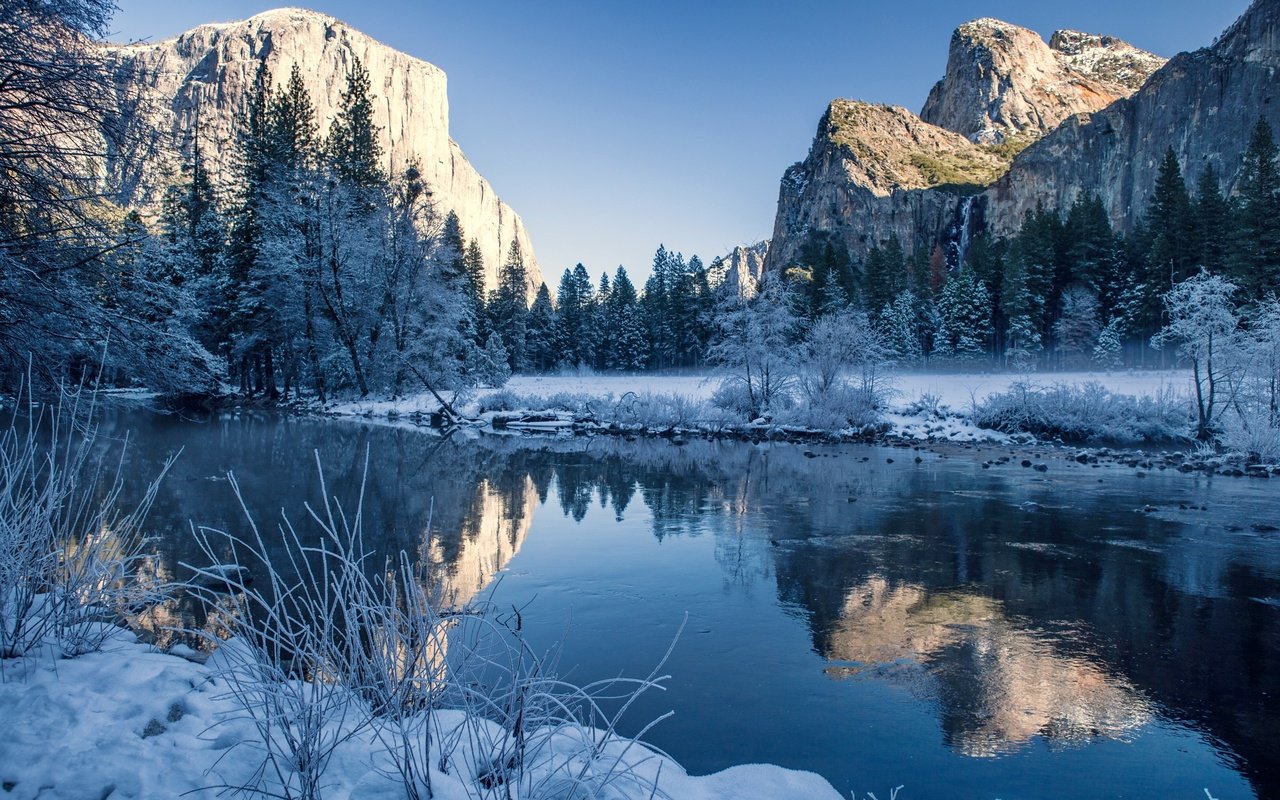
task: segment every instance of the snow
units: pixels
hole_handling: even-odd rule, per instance
[[[245,785],[262,760],[255,727],[240,712],[216,673],[217,654],[208,666],[191,660],[189,651],[166,655],[138,642],[122,631],[104,651],[66,660],[43,656],[0,661],[0,718],[6,722],[0,740],[0,782],[13,800],[92,798],[175,798],[190,792],[213,797],[221,786]],[[764,765],[743,765],[704,777],[689,776],[677,763],[650,750],[617,742],[605,747],[605,762],[619,755],[639,778],[658,781],[659,797],[704,800],[839,799],[834,789],[820,776]],[[376,731],[368,730],[339,747],[325,775],[325,798],[402,799],[406,793],[395,778]],[[502,787],[487,792],[477,781],[477,758],[458,766],[447,775],[432,769],[436,800],[457,800],[501,795]],[[584,731],[561,731],[552,746],[562,764],[581,752]],[[460,712],[439,711],[436,716],[444,734],[462,723]],[[549,773],[545,797],[562,796]],[[615,782],[600,796],[615,797],[626,782]]]
[[[1110,372],[986,373],[904,373],[896,376],[895,385],[898,395],[893,404],[894,408],[902,408],[927,394],[936,396],[940,404],[956,410],[969,410],[975,401],[979,402],[994,394],[1006,393],[1013,384],[1024,382],[1040,386],[1062,385],[1079,386],[1092,382],[1101,384],[1113,393],[1140,397],[1155,396],[1165,390],[1184,392],[1189,385],[1190,374],[1184,370],[1164,371],[1129,370]]]
[[[1101,384],[1114,394],[1151,397],[1170,392],[1183,396],[1190,386],[1190,374],[1184,370],[1129,370],[1108,372],[988,373],[953,373],[903,372],[893,377],[893,393],[884,419],[891,425],[890,434],[908,439],[962,441],[1008,441],[1003,434],[977,427],[967,419],[974,406],[994,394],[1006,392],[1016,383],[1024,382],[1036,386]],[[529,399],[545,399],[566,395],[618,401],[629,392],[639,395],[673,396],[697,403],[709,401],[722,377],[712,372],[666,374],[652,373],[618,374],[516,375],[500,390],[482,389],[471,400],[471,410],[500,391]],[[332,405],[328,410],[341,416],[400,417],[428,414],[438,409],[438,404],[429,393],[398,400],[351,401]]]

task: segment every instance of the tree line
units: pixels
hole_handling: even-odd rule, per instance
[[[788,274],[800,289],[804,313],[811,319],[849,304],[867,310],[902,363],[991,361],[1013,368],[1169,366],[1172,354],[1152,347],[1152,338],[1169,320],[1164,298],[1177,285],[1205,270],[1238,286],[1237,305],[1257,305],[1280,289],[1280,173],[1273,130],[1262,118],[1253,129],[1234,196],[1224,197],[1221,175],[1213,166],[1205,167],[1191,187],[1172,148],[1164,156],[1145,216],[1128,236],[1117,232],[1100,198],[1086,194],[1066,210],[1038,208],[1026,215],[1017,234],[1002,238],[978,234],[959,265],[951,264],[941,244],[929,252],[907,253],[896,236],[874,248],[862,264],[854,264],[846,252],[822,238],[809,242]]]

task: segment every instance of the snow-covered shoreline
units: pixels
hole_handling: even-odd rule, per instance
[[[7,798],[81,800],[85,798],[174,798],[185,795],[216,796],[230,786],[247,786],[262,760],[256,731],[218,676],[218,652],[206,663],[155,650],[122,631],[101,651],[63,660],[44,654],[0,661],[0,713],[7,731],[0,739],[0,782]],[[616,757],[643,782],[656,782],[660,791],[655,796],[694,800],[736,797],[742,800],[836,800],[841,796],[819,775],[766,765],[741,765],[704,777],[690,776],[672,759],[620,739],[606,746],[607,759]],[[378,730],[370,727],[339,747],[325,775],[325,797],[400,800],[405,796]],[[456,767],[447,774],[433,768],[434,797],[438,800],[455,800],[499,796],[480,785],[483,755],[463,746],[452,756]],[[593,733],[585,730],[556,732],[550,748],[561,768]],[[435,711],[442,741],[463,723],[461,711]],[[610,797],[649,797],[649,793],[626,793],[627,780],[612,783]],[[546,776],[553,797],[555,775]]]
[[[507,418],[525,416],[535,420],[544,412],[560,412],[557,418],[531,422],[527,429],[547,432],[570,428],[575,418],[596,417],[600,429],[630,434],[683,432],[802,438],[821,436],[839,439],[885,438],[890,440],[1009,443],[1009,434],[975,424],[974,411],[982,402],[1019,384],[1039,388],[1099,385],[1114,394],[1146,400],[1186,392],[1191,377],[1186,370],[1158,371],[1131,370],[1112,372],[1016,373],[940,373],[906,372],[895,375],[879,425],[866,428],[835,430],[777,423],[747,424],[713,408],[712,399],[722,377],[714,373],[516,375],[501,389],[483,389],[463,398],[459,409],[490,427],[502,427]],[[427,419],[440,408],[433,395],[423,393],[400,399],[340,401],[323,409],[334,416],[382,419]]]

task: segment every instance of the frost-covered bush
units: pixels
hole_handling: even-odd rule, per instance
[[[606,411],[608,419],[602,421],[615,422],[622,425],[641,425],[647,428],[687,428],[712,425],[720,422],[723,415],[709,403],[677,393],[642,393],[626,392],[612,409]]]
[[[122,496],[124,453],[100,446],[94,422],[93,397],[65,392],[55,406],[38,405],[21,396],[0,439],[0,658],[21,657],[41,647],[52,647],[65,657],[97,650],[115,631],[114,623],[165,598],[166,590],[155,577],[154,560],[146,551],[142,527],[159,483],[159,477],[132,508],[125,508]]]
[[[1079,386],[1061,384],[1045,387],[1019,381],[1003,394],[993,395],[975,405],[974,422],[979,426],[1009,433],[1022,432],[1069,441],[1153,442],[1182,441],[1188,438],[1190,420],[1186,404],[1171,391],[1166,390],[1153,397],[1114,394],[1098,383],[1092,382]]]
[[[382,559],[364,545],[362,494],[349,509],[328,495],[321,478],[322,505],[307,508],[311,529],[303,534],[287,517],[265,536],[253,521],[233,476],[230,481],[248,521],[245,536],[198,528],[194,535],[212,565],[193,568],[198,579],[189,588],[223,624],[224,643],[209,628],[195,632],[219,647],[209,662],[217,679],[257,733],[261,762],[249,784],[235,787],[239,792],[265,797],[318,798],[327,782],[325,775],[339,751],[375,737],[382,745],[384,772],[398,782],[410,800],[431,798],[438,780],[461,786],[465,797],[580,798],[666,797],[643,765],[651,758],[638,741],[661,717],[632,738],[617,735],[617,723],[642,694],[666,682],[657,669],[642,679],[613,679],[580,687],[560,680],[548,670],[549,659],[533,652],[522,636],[521,612],[478,601],[457,608],[436,593],[427,575],[406,553]]]
[[[807,402],[781,415],[779,420],[786,423],[821,430],[833,431],[854,428],[860,429],[879,422],[880,399],[875,393],[842,381],[831,387],[821,395],[808,398]]]
[[[1266,424],[1264,420],[1256,420],[1254,425],[1245,425],[1239,416],[1232,415],[1227,417],[1220,439],[1221,446],[1226,452],[1242,455],[1248,459],[1270,464],[1280,463],[1280,429]]]
[[[753,421],[763,414],[772,415],[794,409],[797,400],[791,389],[774,391],[769,406],[761,407],[758,402],[758,394],[753,394],[748,384],[734,376],[730,376],[721,382],[711,396],[711,403],[713,407],[731,415],[739,422],[746,421]]]

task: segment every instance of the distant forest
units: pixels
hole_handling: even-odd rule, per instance
[[[213,185],[198,148],[149,215],[115,205],[99,184],[100,160],[113,151],[108,75],[87,39],[105,30],[108,3],[24,4],[25,24],[2,28],[0,55],[14,56],[17,80],[0,85],[0,376],[9,392],[29,375],[48,384],[93,378],[174,393],[236,393],[272,400],[441,392],[502,383],[510,373],[578,369],[630,371],[710,366],[725,361],[726,339],[743,336],[741,307],[785,299],[785,337],[799,346],[822,318],[854,313],[877,336],[876,353],[902,366],[995,365],[1017,369],[1172,364],[1173,351],[1153,348],[1153,337],[1169,324],[1166,297],[1174,287],[1205,271],[1230,281],[1241,318],[1280,289],[1280,177],[1274,133],[1263,120],[1254,128],[1238,187],[1229,198],[1212,168],[1188,181],[1170,149],[1142,220],[1131,235],[1116,234],[1098,197],[1083,197],[1071,209],[1037,209],[1009,239],[975,236],[961,264],[951,267],[942,249],[909,254],[895,238],[883,243],[861,264],[828,242],[812,241],[795,264],[763,282],[781,289],[758,293],[752,276],[726,277],[726,265],[657,248],[649,279],[638,289],[622,266],[594,280],[582,264],[565,270],[556,287],[530,287],[524,256],[514,245],[499,268],[497,288],[486,291],[483,258],[454,215],[436,207],[416,167],[386,173],[367,70],[355,61],[332,127],[322,132],[300,74],[278,77],[260,68],[233,143],[237,168],[229,185]]]

